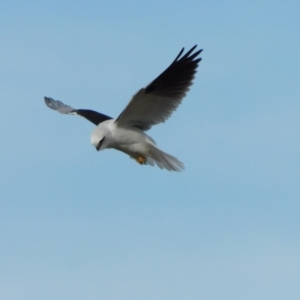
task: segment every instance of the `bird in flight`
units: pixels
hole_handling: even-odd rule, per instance
[[[156,165],[162,169],[166,169],[170,171],[180,171],[184,169],[183,163],[173,156],[159,149],[154,140],[144,132],[149,130],[152,126],[166,121],[177,108],[193,83],[194,77],[201,58],[198,57],[202,50],[195,51],[197,44],[183,55],[184,47],[180,52],[170,66],[148,85],[137,92],[132,98],[126,107],[116,119],[95,111],[86,109],[75,109],[61,102],[61,101],[46,97],[44,99],[47,106],[52,109],[64,114],[70,114],[82,116],[93,123],[97,126],[91,133],[91,142],[98,151],[108,148],[113,148],[125,153],[142,165]]]

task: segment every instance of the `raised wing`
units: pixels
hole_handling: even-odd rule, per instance
[[[191,85],[201,58],[197,58],[203,49],[193,52],[197,46],[197,44],[181,57],[184,50],[183,48],[173,62],[168,68],[146,87],[138,91],[133,97],[127,106],[115,121],[118,126],[133,126],[145,131],[151,128],[152,126],[162,122],[169,118],[173,111],[177,108],[188,91]]]
[[[97,112],[92,110],[82,109],[75,109],[67,105],[66,105],[62,102],[61,101],[52,99],[53,98],[44,97],[45,102],[48,107],[59,112],[63,114],[69,114],[82,116],[92,122],[93,124],[98,125],[102,122],[112,118],[103,114]]]

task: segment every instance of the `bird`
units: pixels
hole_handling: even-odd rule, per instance
[[[184,164],[175,157],[159,149],[152,137],[145,133],[148,130],[154,125],[165,122],[177,108],[181,103],[193,82],[199,63],[202,59],[199,56],[203,49],[197,50],[197,44],[185,53],[183,47],[172,63],[155,79],[145,87],[140,89],[131,99],[125,108],[117,118],[113,118],[101,113],[87,109],[76,109],[58,100],[55,100],[49,97],[44,97],[45,104],[50,108],[60,113],[64,114],[77,115],[85,118],[97,126],[92,132],[90,139],[91,143],[97,151],[112,148],[120,151],[128,155],[141,165],[148,165],[152,166],[157,165],[159,168],[178,172],[184,170]]]

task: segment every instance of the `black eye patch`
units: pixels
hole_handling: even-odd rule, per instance
[[[96,147],[96,148],[98,152],[105,138],[104,136],[99,142],[97,146]]]

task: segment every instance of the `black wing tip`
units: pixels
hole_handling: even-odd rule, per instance
[[[52,108],[51,105],[51,104],[53,101],[53,99],[49,97],[46,97],[45,95],[44,100],[45,104],[49,107]]]
[[[197,51],[193,53],[193,51],[197,48],[197,44],[196,44],[182,56],[183,53],[185,48],[183,47],[175,59],[173,63],[186,59],[192,59],[192,60],[198,56],[203,50],[204,49],[197,50]]]
[[[185,48],[183,47],[180,51],[178,55],[176,57],[174,61],[175,62],[179,59],[184,51]]]
[[[56,102],[56,103],[60,101],[55,100],[52,98],[44,96],[44,101],[47,106],[51,108],[52,108],[51,105],[52,103]]]
[[[153,92],[155,89],[156,88],[154,83],[153,82],[145,88],[145,93],[147,94]]]

